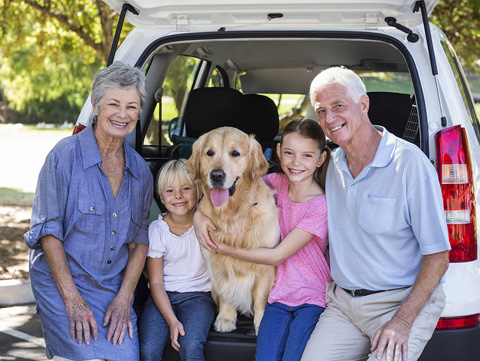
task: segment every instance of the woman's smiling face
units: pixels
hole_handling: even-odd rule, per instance
[[[97,117],[97,124],[96,131],[100,131],[104,136],[116,138],[124,138],[134,130],[140,114],[140,108],[141,100],[136,88],[124,89],[111,89],[106,91],[99,104],[98,108],[94,107],[94,113]]]

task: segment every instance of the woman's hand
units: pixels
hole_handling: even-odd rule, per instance
[[[144,244],[128,243],[129,257],[123,273],[122,283],[120,289],[115,297],[108,306],[106,310],[103,322],[103,327],[110,325],[107,334],[107,340],[111,341],[115,346],[117,343],[122,344],[127,331],[132,340],[134,335],[134,330],[131,313],[131,305],[135,289],[144,266],[147,252],[148,246]]]
[[[86,345],[90,345],[91,340],[90,337],[90,332],[95,342],[98,338],[98,326],[93,313],[86,301],[78,294],[77,298],[65,302],[66,312],[70,322],[71,337],[74,341],[76,339],[78,344],[82,344],[84,339]]]
[[[176,320],[172,325],[169,325],[170,329],[170,333],[171,343],[172,347],[177,351],[179,351],[180,345],[178,341],[179,334],[180,335],[185,337],[185,333],[183,325],[180,321]]]
[[[123,297],[119,293],[112,301],[107,308],[104,318],[103,327],[105,327],[110,324],[107,334],[107,340],[112,341],[113,345],[122,344],[127,331],[128,330],[130,339],[133,339],[133,325],[131,317],[131,298]]]
[[[98,326],[93,313],[86,301],[80,294],[73,280],[67,261],[62,241],[51,235],[41,237],[40,242],[45,253],[45,256],[53,278],[62,297],[65,303],[66,312],[70,322],[71,337],[81,345],[85,339],[85,344],[90,345],[90,332],[94,340],[98,340]]]
[[[216,253],[217,246],[211,239],[209,233],[209,229],[216,230],[216,226],[213,223],[210,218],[204,215],[201,211],[197,210],[194,215],[193,220],[194,230],[197,238],[201,246],[213,253]]]

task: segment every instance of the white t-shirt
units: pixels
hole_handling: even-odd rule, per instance
[[[162,215],[159,215],[158,220],[153,221],[149,227],[149,246],[147,257],[156,258],[164,257],[164,286],[166,291],[173,292],[207,292],[211,290],[210,280],[205,261],[202,255],[199,243],[194,232],[193,226],[183,234],[179,236],[171,233],[168,224],[164,221]]]

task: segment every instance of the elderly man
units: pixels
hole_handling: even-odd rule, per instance
[[[332,282],[328,284],[326,298],[328,306],[322,315],[306,347],[302,361],[335,360],[347,361],[358,360],[417,360],[434,330],[445,304],[445,296],[442,286],[442,278],[448,267],[448,250],[450,249],[441,193],[437,175],[432,165],[418,147],[396,137],[382,127],[373,127],[368,117],[369,101],[363,81],[351,70],[335,67],[321,72],[312,82],[310,90],[311,100],[324,132],[339,148],[334,151],[327,175],[326,186]]]

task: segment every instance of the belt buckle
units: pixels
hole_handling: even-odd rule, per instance
[[[350,290],[351,294],[351,296],[355,298],[356,297],[357,297],[359,296],[355,294],[356,290],[354,289],[355,290]]]

